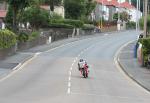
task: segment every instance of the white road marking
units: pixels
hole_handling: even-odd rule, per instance
[[[71,93],[70,88],[68,88],[67,93],[68,94],[70,94]]]
[[[70,89],[71,86],[71,82],[68,82],[68,86]]]
[[[70,69],[72,72],[72,67]]]
[[[72,71],[69,71],[69,75],[70,77],[72,73],[70,72]]]
[[[71,81],[71,76],[69,76],[68,80]]]

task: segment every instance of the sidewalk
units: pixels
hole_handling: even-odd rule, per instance
[[[127,46],[122,49],[118,57],[118,60],[119,64],[123,70],[129,77],[135,81],[140,85],[149,91],[150,91],[150,69],[144,68],[146,67],[141,67],[138,63],[137,59],[135,58],[134,57],[134,48],[135,42],[133,43],[131,43],[127,45]]]

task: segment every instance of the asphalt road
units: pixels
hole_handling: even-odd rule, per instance
[[[91,38],[72,43],[55,49],[44,52],[40,54],[30,62],[15,73],[11,74],[8,78],[0,82],[0,103],[150,103],[150,94],[130,80],[124,75],[120,71],[116,66],[114,62],[114,58],[115,54],[120,47],[127,42],[136,39],[137,35],[136,31],[127,31],[120,33],[115,33],[108,35],[102,36],[98,36],[94,38]],[[79,72],[77,69],[77,62],[80,57],[86,59],[90,66],[90,71],[89,78],[86,79],[81,77]]]

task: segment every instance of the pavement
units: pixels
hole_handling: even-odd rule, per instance
[[[118,61],[121,67],[128,76],[144,88],[148,90],[149,92],[150,90],[150,69],[148,69],[145,67],[140,66],[140,65],[137,60],[137,58],[134,58],[134,47],[136,42],[131,42],[133,43],[130,43],[121,50],[119,55],[118,57]]]

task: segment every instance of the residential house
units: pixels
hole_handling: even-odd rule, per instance
[[[8,6],[6,2],[5,1],[1,1],[0,4],[0,29],[4,29],[5,28],[4,19],[6,16],[7,12],[7,8]]]
[[[95,14],[96,20],[100,20],[98,19],[102,17],[105,18],[103,19],[109,21],[113,21],[113,16],[115,12],[116,14],[116,7],[118,7],[118,3],[117,0],[98,0],[96,1],[97,3],[95,11]]]
[[[131,19],[131,21],[135,21],[134,22],[140,19],[142,14],[141,13],[140,11],[137,11],[135,7],[130,4],[131,2],[131,0],[117,0],[119,1],[115,0],[96,0],[97,4],[94,12],[95,18],[96,21],[101,20],[99,19],[103,17],[105,21],[106,20],[109,21],[113,21],[113,17],[114,13],[126,11],[130,15]],[[117,2],[120,1],[122,2]]]
[[[54,12],[59,15],[63,17],[64,19],[65,15],[64,10],[64,6],[54,6]],[[48,5],[41,5],[40,7],[48,11],[50,11],[50,6]]]

